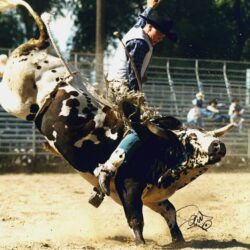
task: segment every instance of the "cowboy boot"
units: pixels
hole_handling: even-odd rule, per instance
[[[115,176],[116,173],[118,168],[120,167],[123,162],[125,158],[125,152],[123,149],[119,148],[113,152],[108,160],[103,164],[99,164],[99,166],[94,172],[95,175],[98,176],[99,183],[100,189],[101,187],[102,192],[108,196],[110,195],[110,182],[112,177]]]

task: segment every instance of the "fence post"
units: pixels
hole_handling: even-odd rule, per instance
[[[247,133],[248,137],[248,146],[247,146],[248,148],[247,153],[248,151],[247,157],[248,155],[248,159],[250,159],[250,145],[249,147],[250,143],[250,129],[248,129],[248,135]]]
[[[174,84],[174,83],[171,76],[170,69],[170,60],[168,59],[166,64],[166,68],[168,80],[169,85],[171,94],[172,100],[173,101],[176,114],[177,115],[179,115],[179,113],[177,101],[176,95],[173,84]]]
[[[231,85],[227,76],[227,69],[226,62],[224,62],[223,69],[223,74],[226,88],[228,97],[231,104],[232,99],[231,86]]]
[[[250,69],[246,69],[246,96],[245,105],[248,106],[250,105]]]
[[[74,66],[77,70],[78,68],[78,54],[76,53],[74,53]]]
[[[199,76],[199,62],[196,58],[195,63],[195,69],[196,79],[198,87],[199,92],[203,92],[203,88],[202,83]]]
[[[35,156],[36,154],[36,138],[35,127],[35,123],[33,123],[32,126],[32,155]]]

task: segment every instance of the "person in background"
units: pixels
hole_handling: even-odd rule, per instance
[[[243,130],[243,122],[246,120],[243,118],[244,110],[240,104],[240,100],[237,98],[233,98],[235,99],[232,99],[231,105],[230,105],[228,113],[230,117],[230,121],[231,123],[235,123],[238,127],[239,128],[239,132],[242,132]]]
[[[201,109],[203,108],[203,104],[204,104],[203,98],[204,96],[202,92],[198,92],[197,94],[196,92],[196,98],[192,100],[192,104],[195,106],[196,106]]]
[[[206,109],[204,107],[204,102],[203,97],[204,99],[204,94],[202,92],[198,92],[196,95],[196,98],[192,100],[192,103],[193,105],[198,107],[199,109],[199,111],[201,115],[201,117],[206,117],[210,116],[210,113],[206,111]]]
[[[221,114],[221,113],[218,108],[218,103],[217,99],[212,99],[209,103],[209,104],[206,109],[208,110],[206,111],[210,114],[209,117],[210,118],[217,122],[229,122],[229,120],[230,120],[228,115],[225,115]]]
[[[202,116],[200,112],[200,108],[196,105],[194,105],[194,107],[190,109],[187,115],[187,123],[190,125],[198,126],[199,127],[203,127],[202,120]]]
[[[131,28],[122,40],[130,54],[134,59],[135,64],[141,79],[144,77],[146,71],[153,53],[153,47],[165,38],[175,42],[177,38],[176,33],[172,31],[173,26],[173,22],[166,14],[161,12],[157,7],[160,1],[154,0],[148,0],[147,9],[141,14],[139,19],[135,26]],[[93,173],[98,176],[100,188],[104,194],[109,195],[110,193],[110,183],[111,177],[115,175],[121,164],[127,164],[135,151],[141,144],[141,140],[136,132],[133,130],[124,138],[105,163],[100,165]],[[136,92],[140,89],[130,60],[127,56],[122,45],[120,44],[117,49],[115,57],[112,63],[112,68],[107,77],[109,81],[123,82],[125,81],[129,89]]]
[[[235,109],[239,110],[241,116],[243,116],[244,110],[241,106],[240,104],[240,100],[237,98],[233,98],[230,107],[229,105],[229,109],[228,113],[230,117],[233,113]]]

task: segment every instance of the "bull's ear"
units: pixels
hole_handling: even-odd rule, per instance
[[[181,121],[172,116],[163,116],[161,117],[154,118],[152,122],[156,124],[160,127],[164,129],[165,130],[178,130],[184,127]]]
[[[170,140],[174,142],[174,141],[178,141],[178,138],[175,133],[174,134],[171,130],[165,129],[164,129],[158,126],[154,123],[150,122],[152,121],[147,121],[146,125],[149,131],[154,134],[167,140]]]
[[[237,127],[237,124],[233,123],[231,123],[221,128],[211,131],[208,132],[208,134],[210,134],[215,137],[220,137],[222,136],[231,130],[232,128]]]

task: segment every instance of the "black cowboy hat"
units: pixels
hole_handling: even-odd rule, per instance
[[[144,19],[145,19],[148,24],[150,24],[158,30],[167,36],[167,38],[174,42],[178,41],[177,40],[177,34],[172,30],[173,28],[173,22],[170,17],[169,17],[164,13],[161,12],[157,9],[152,9],[147,16],[141,15],[140,16]]]

